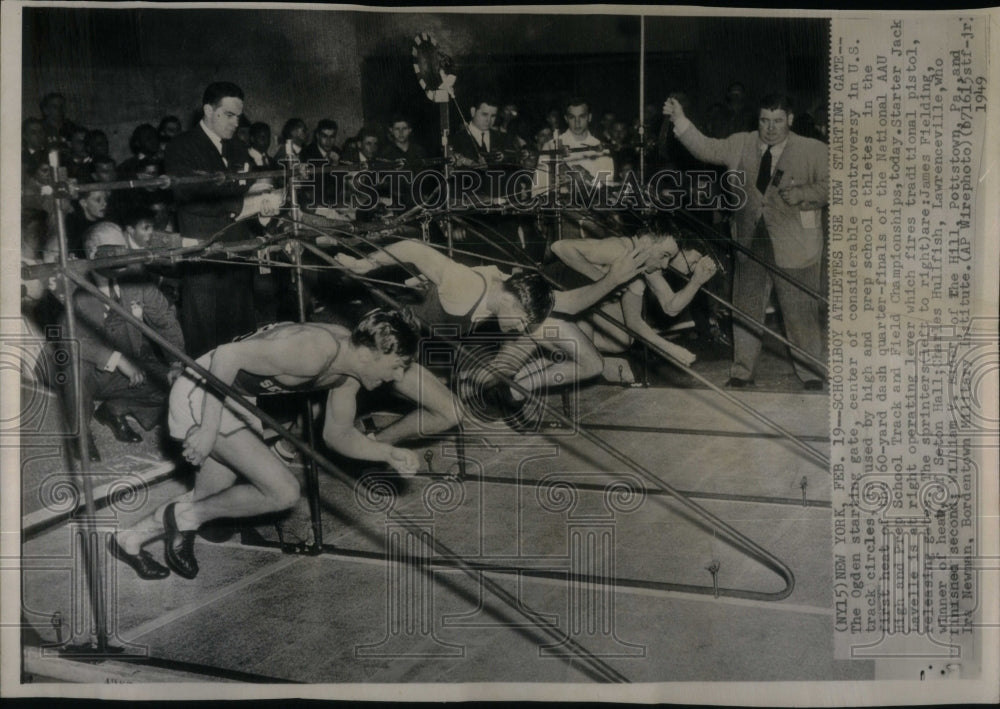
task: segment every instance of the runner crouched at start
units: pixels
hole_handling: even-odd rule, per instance
[[[217,518],[242,518],[281,511],[292,507],[300,497],[299,481],[280,458],[262,441],[262,423],[235,399],[223,399],[198,375],[188,368],[172,387],[169,405],[169,428],[171,436],[183,442],[183,457],[197,468],[193,491],[170,503],[162,511],[162,528],[151,515],[109,541],[112,555],[132,567],[143,580],[168,577],[170,570],[186,578],[194,578],[200,569],[194,554],[194,538],[199,526]],[[355,427],[356,395],[363,389],[372,390],[386,382],[401,383],[413,363],[419,333],[408,315],[378,308],[365,315],[352,332],[339,325],[322,323],[282,323],[271,325],[203,355],[197,362],[252,403],[261,394],[329,390],[322,436],[327,446],[348,457],[385,462],[405,477],[415,475],[420,461],[413,451],[369,439]],[[165,568],[142,546],[165,533]],[[446,412],[427,411],[427,416],[448,416]]]

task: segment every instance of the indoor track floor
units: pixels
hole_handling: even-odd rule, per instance
[[[834,660],[832,633],[830,480],[823,466],[708,389],[632,388],[602,384],[584,388],[571,400],[577,425],[626,454],[650,474],[636,472],[572,428],[547,426],[540,435],[517,435],[500,424],[466,432],[466,475],[460,482],[442,474],[456,472],[454,438],[427,443],[432,470],[387,495],[377,473],[340,479],[319,473],[324,555],[283,554],[271,523],[255,527],[258,545],[241,543],[239,534],[224,543],[196,542],[201,571],[196,580],[141,581],[126,567],[109,559],[108,604],[112,643],[178,672],[176,678],[310,682],[582,682],[614,678],[632,681],[871,679],[873,664]],[[62,523],[29,535],[22,549],[24,620],[42,650],[27,669],[44,677],[52,644],[87,641],[83,571],[73,551],[76,524]],[[825,395],[741,389],[733,394],[826,454],[827,402]],[[141,496],[119,499],[117,516],[108,513],[102,530],[128,525],[186,487],[183,480],[154,473]],[[733,546],[697,510],[679,505],[664,483],[783,561],[794,575],[794,587],[785,599],[764,600],[787,593],[786,581],[770,567]],[[305,505],[282,523],[285,542],[310,537]],[[57,611],[65,622],[58,636],[51,620]],[[714,596],[712,566],[722,592]],[[148,547],[162,559],[161,542]]]

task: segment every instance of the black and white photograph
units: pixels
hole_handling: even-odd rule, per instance
[[[617,6],[390,8],[333,5],[15,2],[3,5],[2,240],[2,678],[6,697],[623,700],[806,706],[997,701],[997,409],[998,57],[995,10],[940,13],[779,11]]]

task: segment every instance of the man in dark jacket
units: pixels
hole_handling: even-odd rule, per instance
[[[77,319],[77,332],[81,361],[81,392],[84,402],[84,412],[92,412],[94,400],[102,401],[92,417],[110,428],[119,441],[138,442],[142,438],[124,418],[129,413],[148,431],[164,416],[169,386],[182,371],[180,362],[167,354],[165,361],[158,356],[150,341],[136,326],[129,323],[102,300],[82,289],[76,291],[73,298]],[[153,328],[179,349],[184,349],[184,341],[174,308],[156,286],[133,269],[110,271],[92,271],[91,280],[102,292],[128,309],[134,316]],[[128,247],[122,229],[110,222],[101,222],[90,229],[85,236],[85,250],[89,259],[123,253]],[[89,430],[89,421],[83,421],[82,431]]]
[[[180,320],[190,355],[198,356],[255,328],[253,301],[252,269],[224,264],[187,264],[182,275]],[[173,139],[167,144],[165,163],[167,174],[175,176],[240,172],[250,172],[252,162],[245,145],[233,138],[243,111],[243,92],[237,85],[227,82],[216,82],[207,87],[203,96],[203,119],[189,131]],[[227,181],[220,184],[211,182],[174,186],[179,231],[182,237],[206,244],[213,241],[241,241],[251,237],[242,220],[255,215],[275,216],[284,200],[278,191],[266,191],[248,195],[250,181]]]

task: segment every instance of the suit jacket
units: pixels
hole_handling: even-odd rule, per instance
[[[454,155],[461,155],[477,163],[484,162],[494,163],[493,154],[498,151],[503,152],[503,163],[513,165],[519,164],[519,148],[512,136],[491,128],[489,132],[489,151],[490,155],[488,161],[484,150],[464,127],[460,127],[451,135],[451,148]]]
[[[404,169],[419,169],[427,155],[426,151],[418,143],[410,142],[408,151],[402,151],[395,142],[390,140],[382,146],[376,156],[377,163],[381,167],[393,170],[400,161]]]
[[[737,213],[734,225],[734,235],[740,245],[749,246],[757,223],[762,215],[771,240],[777,266],[784,268],[803,268],[815,264],[822,256],[823,236],[821,210],[802,210],[797,206],[789,206],[781,198],[773,177],[762,197],[755,186],[761,158],[758,132],[740,132],[723,139],[708,138],[692,125],[677,137],[681,143],[698,159],[744,173],[746,200]],[[827,204],[829,183],[827,146],[822,142],[790,132],[785,147],[773,169],[773,175],[781,174],[780,187],[792,185],[804,187],[804,200],[823,205]]]
[[[250,164],[251,171],[267,171],[277,169],[280,167],[275,161],[276,160],[265,151],[262,155],[262,164],[258,166],[251,157]]]
[[[79,343],[81,359],[99,369],[104,368],[113,352],[119,351],[127,358],[135,362],[151,358],[153,354],[151,343],[136,326],[129,323],[120,315],[109,308],[105,312],[105,304],[95,296],[79,288],[74,294],[73,298],[78,320],[77,335]],[[182,351],[185,343],[175,309],[157,287],[147,281],[119,282],[120,303]]]
[[[341,163],[347,163],[341,167],[345,170],[361,169],[361,157],[360,150],[356,147],[343,150],[340,154]],[[365,169],[378,169],[377,158],[378,153],[376,153],[376,157],[368,161]]]
[[[174,186],[179,233],[184,237],[206,240],[233,222],[234,217],[242,210],[244,196],[250,183],[233,181],[221,184],[205,183]],[[223,142],[228,166],[213,143],[198,123],[189,131],[174,138],[167,144],[164,162],[166,173],[172,176],[185,176],[226,172],[248,172],[253,164],[244,145],[236,139]],[[242,227],[233,227],[224,234],[221,241],[236,241],[248,238]]]
[[[324,157],[316,143],[310,143],[303,147],[298,157],[301,162],[308,162],[312,161],[321,162],[325,159],[331,163],[339,161],[340,153],[336,148],[332,148],[328,157]]]

